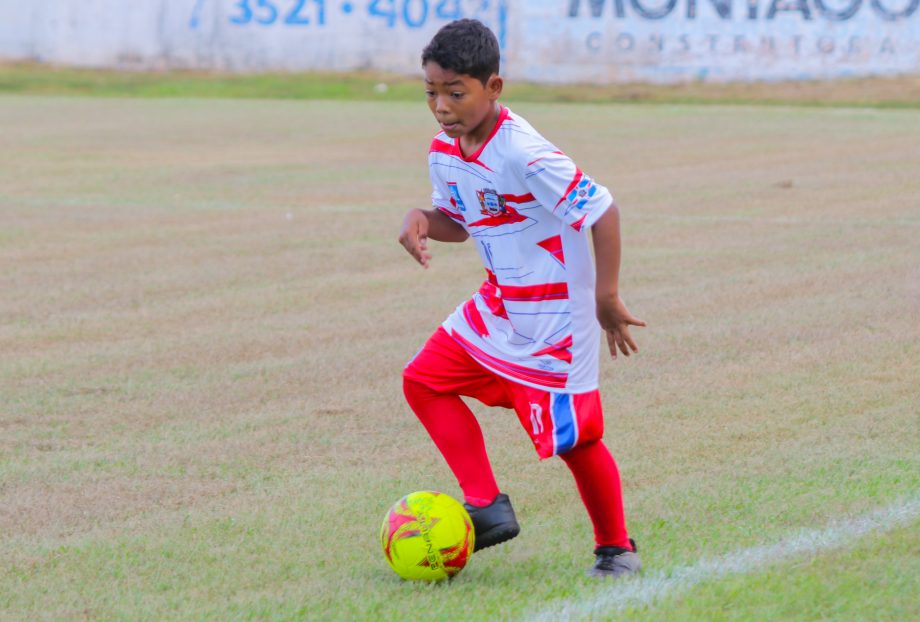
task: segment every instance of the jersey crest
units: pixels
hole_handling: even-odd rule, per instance
[[[476,237],[499,235],[505,235],[521,231],[536,223],[534,219],[524,216],[507,204],[507,198],[492,188],[486,188],[476,191],[480,206],[480,212],[484,218],[471,222],[467,225],[472,229],[471,234]],[[494,228],[502,228],[497,231],[490,231]],[[516,225],[509,229],[506,225]]]
[[[498,194],[496,190],[489,188],[476,191],[481,208],[481,214],[488,216],[498,216],[507,213],[506,201],[504,197]]]

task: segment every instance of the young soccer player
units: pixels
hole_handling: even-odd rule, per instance
[[[571,471],[594,527],[596,544],[593,576],[617,576],[638,572],[641,564],[626,530],[618,466],[602,440],[603,422],[598,383],[600,332],[604,330],[612,357],[638,351],[628,327],[646,324],[631,315],[619,296],[620,232],[618,209],[607,189],[592,180],[521,117],[499,103],[504,81],[499,75],[499,45],[494,35],[477,20],[459,20],[442,27],[422,54],[428,104],[441,129],[431,144],[429,155],[433,210],[411,209],[405,216],[398,240],[425,269],[432,260],[427,241],[462,242],[472,237],[488,275],[479,290],[448,317],[404,369],[404,391],[409,404],[459,480],[475,529],[477,550],[511,539],[520,532],[509,498],[498,490],[477,420],[459,396],[470,396],[488,405],[513,409],[529,434],[541,460],[558,454]],[[591,231],[596,259],[592,262],[587,231]]]

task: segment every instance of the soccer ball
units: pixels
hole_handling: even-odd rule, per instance
[[[380,532],[383,552],[391,568],[403,579],[435,581],[451,578],[460,572],[467,563],[474,550],[475,534],[470,516],[460,503],[448,495],[430,491],[420,491],[407,495],[395,503],[386,514]]]

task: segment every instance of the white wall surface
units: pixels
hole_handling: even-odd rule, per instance
[[[560,83],[577,82],[799,79],[920,72],[920,0],[0,0],[0,58],[83,66],[129,68],[192,68],[237,71],[374,69],[417,74],[421,49],[440,26],[459,16],[479,18],[496,31],[503,46],[504,73],[511,78]]]

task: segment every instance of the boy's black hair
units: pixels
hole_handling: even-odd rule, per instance
[[[472,19],[460,19],[443,26],[424,49],[422,55],[422,66],[432,60],[444,69],[471,76],[481,81],[484,86],[493,74],[499,73],[500,63],[500,53],[497,38],[482,22]]]

